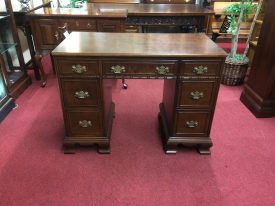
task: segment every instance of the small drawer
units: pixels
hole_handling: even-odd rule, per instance
[[[193,136],[199,135],[203,135],[207,136],[208,135],[210,130],[209,126],[210,118],[210,114],[207,112],[196,112],[178,111],[176,115],[176,120],[175,131],[176,135],[182,136],[187,135],[195,135]]]
[[[65,121],[66,127],[66,131],[68,136],[81,137],[85,136],[89,137],[98,136],[103,136],[102,116],[101,111],[88,111],[90,110],[84,111],[75,110],[73,111],[67,111],[66,114]]]
[[[57,64],[56,72],[61,75],[72,75],[81,77],[82,76],[91,76],[98,75],[100,74],[100,70],[97,61],[89,60],[91,59],[81,58],[63,58],[57,60]]]
[[[97,20],[97,27],[99,32],[121,32],[121,24],[120,20],[111,20],[108,19],[104,20]]]
[[[178,107],[187,108],[208,108],[212,106],[215,101],[217,93],[217,82],[215,81],[204,81],[200,82],[190,81],[182,81],[179,85],[179,93],[177,105]]]
[[[134,75],[146,76],[150,75],[155,76],[172,76],[176,74],[177,65],[177,61],[154,61],[143,60],[139,61],[104,61],[102,65],[104,75],[126,75],[124,76],[136,74]]]
[[[66,29],[71,32],[72,31],[83,31],[81,30],[90,31],[97,31],[96,20],[80,19],[62,19],[64,20],[59,20],[59,29],[67,28]]]
[[[189,76],[220,76],[221,66],[221,62],[213,61],[203,61],[199,60],[197,61],[190,61],[182,62],[180,70],[180,75]]]
[[[99,84],[99,80],[95,79],[96,80],[89,80],[83,79],[79,80],[71,79],[61,79],[60,82],[61,91],[62,97],[65,107],[80,107],[85,106],[96,107],[100,106],[101,99],[100,97]]]

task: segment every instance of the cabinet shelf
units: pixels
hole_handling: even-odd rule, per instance
[[[21,94],[28,86],[32,82],[26,71],[26,66],[25,68],[24,62],[23,55],[18,35],[18,31],[15,24],[14,14],[11,3],[11,0],[4,0],[6,1],[1,1],[0,16],[0,57],[1,71],[4,82],[7,90],[7,94],[12,97],[15,98]]]
[[[9,50],[9,49],[14,48],[15,48],[17,44],[15,43],[0,43],[0,54],[3,54]]]

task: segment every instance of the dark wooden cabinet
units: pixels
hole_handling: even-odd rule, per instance
[[[274,42],[275,28],[275,24],[274,20],[275,16],[274,9],[275,11],[275,2],[272,0],[265,0],[264,16],[257,44],[255,51],[253,60],[251,65],[251,69],[246,83],[245,83],[243,91],[241,96],[241,100],[253,114],[257,117],[271,117],[275,116],[275,60],[274,56],[275,46]]]
[[[32,18],[31,23],[34,36],[34,39],[36,50],[39,54],[46,50],[52,50],[65,38],[63,34],[66,31],[70,32],[75,31],[91,31],[114,32],[120,32],[124,31],[124,26],[123,20],[103,19],[82,18],[78,18],[75,16],[71,15],[70,18],[53,18],[55,17],[48,18],[42,17],[44,18]]]
[[[163,145],[166,153],[177,153],[178,145],[195,146],[201,154],[210,154],[209,149],[212,145],[210,133],[220,81],[220,73],[226,53],[216,46],[207,36],[200,34],[177,36],[172,35],[130,34],[125,33],[117,35],[105,33],[73,33],[52,52],[59,84],[64,118],[66,135],[64,141],[65,153],[73,153],[75,145],[97,145],[99,153],[110,153],[110,140],[114,110],[114,104],[112,100],[112,83],[113,79],[121,78],[164,79],[163,99],[160,105],[159,121],[163,136]],[[71,50],[69,44],[73,41],[78,42],[78,52]],[[190,44],[191,50],[184,47],[175,47],[175,40],[179,44]],[[160,38],[165,44],[160,51],[156,43]],[[202,49],[201,45],[207,45],[200,56],[198,48]],[[95,46],[87,48],[85,44],[91,44]],[[134,45],[136,50],[132,50],[130,45]],[[173,54],[169,53],[173,47]]]
[[[58,30],[58,25],[57,21],[50,19],[38,19],[37,21],[33,22],[33,30],[35,34],[34,36],[36,44],[35,46],[38,48],[44,49],[48,50],[53,49],[61,42],[61,35],[59,31]]]
[[[1,6],[0,11],[0,47],[1,55],[0,57],[2,73],[5,80],[6,85],[8,92],[8,94],[14,98],[18,97],[31,83],[31,80],[27,73],[24,61],[19,39],[16,26],[11,3],[9,0],[5,0]]]

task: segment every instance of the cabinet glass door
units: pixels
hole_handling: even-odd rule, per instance
[[[0,106],[2,104],[2,100],[7,96],[7,93],[5,88],[4,81],[2,74],[0,72]]]
[[[24,71],[21,67],[19,61],[17,50],[17,45],[14,40],[13,37],[11,30],[11,25],[9,15],[5,16],[0,16],[0,45],[1,61],[4,64],[2,70],[7,79],[7,83],[9,87],[10,86],[12,85],[23,76],[24,76]]]

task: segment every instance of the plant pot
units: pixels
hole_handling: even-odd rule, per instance
[[[224,67],[222,71],[221,78],[221,83],[227,85],[234,86],[242,84],[244,80],[248,67],[248,63],[247,61],[243,62],[233,62],[227,59],[225,61]]]

